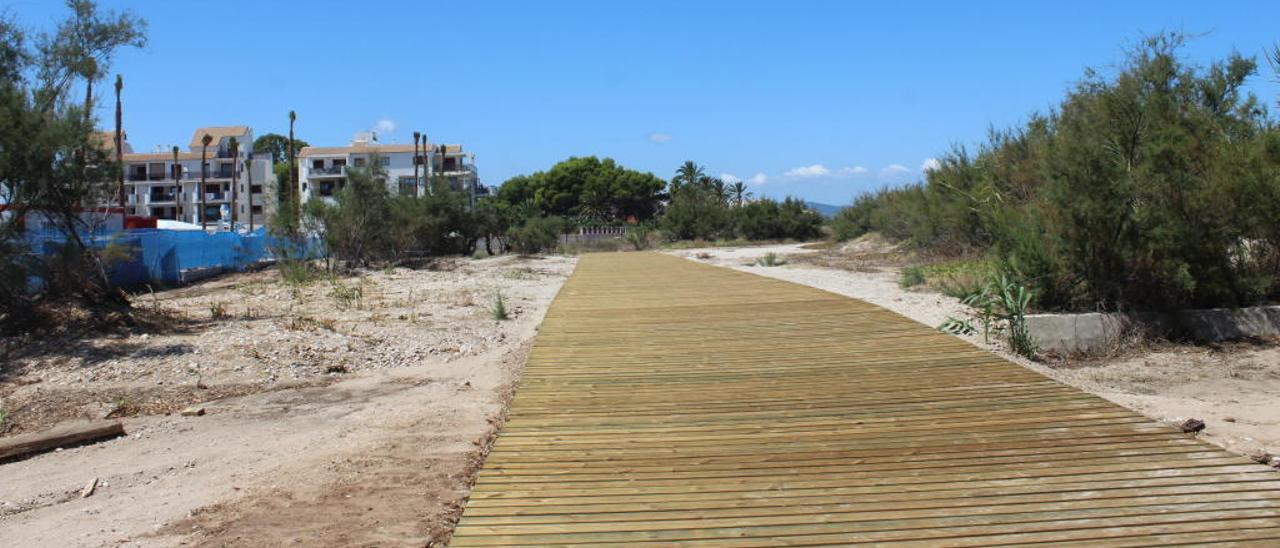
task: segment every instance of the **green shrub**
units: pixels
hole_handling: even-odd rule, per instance
[[[925,284],[926,280],[923,268],[916,266],[909,266],[902,270],[899,280],[899,286],[902,288],[909,288]]]
[[[756,260],[756,264],[760,266],[771,267],[780,266],[786,264],[785,259],[780,258],[776,252],[768,252]]]
[[[504,321],[509,319],[509,314],[505,306],[505,303],[501,293],[496,293],[493,307],[491,310],[491,317],[496,321]]]
[[[646,225],[636,225],[625,228],[624,239],[637,251],[641,251],[649,248],[651,244],[650,238],[652,231],[650,227]]]
[[[508,230],[507,236],[513,249],[520,254],[534,254],[555,249],[559,242],[559,238],[564,226],[563,220],[558,217],[550,217],[537,216],[526,219],[519,225]]]
[[[1104,310],[1245,306],[1280,300],[1280,166],[1280,128],[1244,86],[1257,69],[1255,61],[1236,55],[1203,67],[1180,59],[1181,35],[1166,33],[1143,42],[1115,71],[1090,71],[1051,114],[1032,116],[1024,127],[994,132],[973,152],[959,147],[941,157],[924,182],[862,195],[832,221],[833,237],[844,240],[872,231],[934,253],[954,256],[989,252],[997,268],[1024,283],[1039,309]],[[973,279],[947,281],[947,292],[959,295],[973,293]]]

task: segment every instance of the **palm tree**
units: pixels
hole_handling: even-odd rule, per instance
[[[729,191],[735,202],[737,207],[741,207],[746,199],[749,199],[753,194],[749,191],[748,191],[745,183],[741,181],[737,181],[729,186]]]
[[[229,146],[232,159],[231,168],[231,219],[230,226],[233,232],[235,229],[235,223],[238,217],[237,212],[238,205],[237,198],[237,172],[239,167],[237,162],[239,145],[237,138],[233,136],[229,138]]]
[[[704,169],[693,161],[690,160],[685,162],[677,169],[675,178],[672,181],[672,191],[677,191],[682,187],[688,185],[692,185],[698,182],[701,178],[705,177],[705,173]]]
[[[248,198],[248,229],[251,234],[254,230],[253,195],[253,185],[251,165],[251,158],[246,158],[243,163],[247,178]]]
[[[419,151],[419,142],[421,138],[421,133],[417,131],[413,131],[414,147],[415,145],[413,162],[414,172],[414,197],[417,197],[419,193],[419,164],[420,160]]]
[[[718,178],[713,178],[707,177],[703,182],[706,188],[712,189],[713,194],[721,204],[728,204],[730,196],[728,188],[722,179]]]
[[[172,176],[176,186],[175,198],[177,213],[178,221],[184,221],[182,202],[182,196],[184,192],[183,186],[181,180],[181,168],[179,164],[179,147],[175,145],[171,148],[173,161],[172,166]]]
[[[207,172],[207,147],[213,140],[212,136],[206,133],[201,139],[202,145],[202,150],[201,173],[199,192],[200,200],[200,207],[199,216],[202,228],[207,231],[207,196],[205,187]]]
[[[126,197],[124,179],[124,168],[122,160],[122,148],[123,144],[122,123],[122,111],[121,94],[123,86],[122,76],[118,74],[115,84],[116,105],[115,116],[115,149],[117,165],[119,169],[118,178],[118,195],[121,211],[122,231],[127,221],[126,206]]]
[[[282,185],[283,193],[283,197],[292,200],[292,195],[297,184],[297,178],[295,162],[295,146],[294,127],[296,119],[296,112],[290,109],[289,114],[289,135],[288,150],[289,172],[289,180],[286,185]]]

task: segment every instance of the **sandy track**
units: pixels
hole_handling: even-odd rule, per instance
[[[413,311],[434,321],[367,322],[370,315],[402,317],[393,304],[327,312],[323,302],[305,302],[307,317],[338,320],[334,329],[283,330],[284,319],[245,318],[172,335],[218,359],[200,362],[203,381],[212,389],[249,378],[262,379],[258,393],[208,402],[206,416],[146,415],[125,419],[129,437],[0,465],[0,537],[10,546],[254,546],[296,544],[315,546],[422,546],[450,528],[474,470],[507,402],[541,317],[575,263],[569,258],[530,260],[503,258],[469,262],[453,272],[405,271],[369,274],[369,295],[416,287],[432,294]],[[136,385],[138,359],[93,360],[97,367],[66,369],[64,360],[28,364],[20,378],[43,375],[44,382],[22,385],[16,390],[80,390],[79,375],[116,376],[119,389]],[[206,288],[195,287],[160,296],[186,308],[201,308],[189,300],[227,299],[244,294],[242,285],[225,278]],[[497,323],[487,317],[488,295],[500,290],[516,315],[509,321]],[[295,370],[300,381],[316,381],[321,385],[295,388],[274,379]],[[82,500],[78,492],[92,477],[101,480],[97,494]],[[261,344],[256,335],[291,340],[283,349]],[[336,361],[354,372],[337,376],[324,373]],[[165,336],[150,337],[143,346],[175,344]],[[258,355],[244,357],[246,334]],[[272,361],[273,349],[289,359]],[[262,280],[251,275],[243,279],[258,285]],[[380,360],[363,360],[366,351]]]

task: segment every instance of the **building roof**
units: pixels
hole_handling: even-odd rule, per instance
[[[203,146],[202,139],[205,134],[209,135],[214,138],[211,144],[217,144],[221,139],[229,137],[242,137],[247,135],[250,130],[248,126],[240,125],[235,126],[218,126],[198,128],[194,132],[189,146],[193,151]],[[242,143],[242,145],[248,144],[252,143]]]

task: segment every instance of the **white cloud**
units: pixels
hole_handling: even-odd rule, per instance
[[[387,119],[380,119],[375,122],[371,130],[382,136],[388,136],[396,131],[397,125],[393,120]]]
[[[881,169],[879,174],[881,179],[890,179],[899,178],[904,175],[911,173],[910,169],[900,164],[892,164],[882,169]]]
[[[727,184],[734,184],[742,181],[742,179],[733,174],[727,173],[721,173],[718,178]]]
[[[766,175],[762,172],[758,172],[748,179],[748,183],[755,185],[763,185],[767,183],[768,179]]]
[[[940,168],[940,163],[937,159],[933,158],[928,158],[921,164],[920,171],[925,172],[931,171]]]
[[[843,167],[836,171],[836,177],[853,177],[867,174],[869,170],[862,166]]]
[[[647,137],[651,142],[658,143],[664,143],[669,141],[673,138],[671,135],[663,133],[652,133]]]
[[[784,177],[791,178],[815,178],[828,176],[832,173],[830,169],[821,164],[815,164],[808,166],[796,167],[784,173]]]

